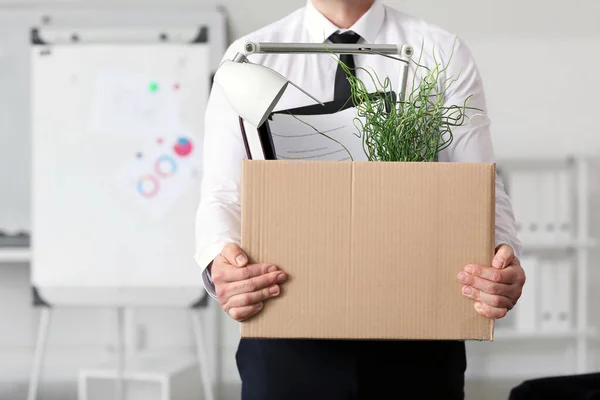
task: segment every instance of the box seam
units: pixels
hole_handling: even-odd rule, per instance
[[[350,304],[350,288],[352,287],[352,283],[354,272],[353,250],[355,207],[355,200],[354,196],[355,190],[355,163],[351,161],[349,171],[350,169],[350,232],[348,240],[348,247],[349,263],[350,273],[346,282],[345,300],[346,304]],[[351,318],[349,307],[346,307],[345,323],[348,328],[350,324]]]

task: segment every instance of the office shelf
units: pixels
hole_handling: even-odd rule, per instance
[[[31,260],[31,253],[29,248],[0,248],[0,263],[29,263]]]
[[[583,338],[591,338],[597,335],[596,329],[592,328],[585,331],[578,331],[573,329],[562,331],[543,331],[521,332],[513,329],[504,328],[500,329],[497,329],[494,334],[494,341],[496,342],[520,340],[569,340]]]
[[[588,249],[592,249],[597,247],[598,243],[597,241],[590,239],[581,241],[577,240],[551,241],[523,241],[523,245],[524,251],[529,252],[537,252],[547,250],[551,251],[555,250],[562,251],[567,250]]]
[[[591,229],[590,223],[591,185],[592,172],[590,166],[591,160],[586,157],[574,156],[554,159],[507,159],[498,162],[498,171],[502,178],[512,202],[523,247],[524,270],[531,266],[527,280],[533,282],[523,290],[529,290],[527,301],[517,305],[510,313],[515,313],[514,328],[508,326],[496,327],[494,342],[520,341],[526,343],[545,341],[566,341],[561,347],[572,353],[571,362],[561,366],[567,372],[585,373],[589,371],[589,342],[598,339],[598,332],[590,324],[588,313],[591,309],[589,270],[593,261],[591,251],[600,243],[590,235]],[[548,298],[558,298],[562,308],[557,310],[548,305]],[[558,226],[565,230],[559,231],[551,228]]]

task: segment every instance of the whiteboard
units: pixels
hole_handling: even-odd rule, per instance
[[[600,137],[597,126],[596,115],[597,102],[594,88],[600,87],[600,75],[587,66],[596,65],[600,59],[598,52],[590,50],[600,48],[600,39],[592,37],[582,38],[572,37],[550,38],[474,38],[467,41],[479,68],[487,96],[487,110],[493,123],[491,127],[497,156],[501,158],[543,158],[562,157],[575,154],[595,156],[600,149]]]
[[[145,39],[141,30],[133,30],[135,40],[109,40],[110,33],[102,30],[79,31],[76,41],[64,40],[62,31],[34,32],[34,40],[45,44],[33,45],[31,54],[32,176],[32,283],[41,300],[49,305],[126,306],[155,305],[191,306],[205,296],[200,269],[193,260],[194,238],[194,217],[199,198],[204,111],[210,90],[211,50],[206,35],[192,35],[190,40],[183,40],[184,32],[177,28],[170,36],[181,39],[165,42]],[[115,37],[128,34],[127,29],[118,31]],[[50,37],[61,43],[49,43]]]
[[[43,26],[44,36],[48,37],[48,28],[67,27],[81,34],[83,30],[102,28],[109,33],[124,26],[132,30],[154,28],[154,41],[158,27],[190,27],[196,31],[198,26],[207,26],[209,30],[209,43],[211,47],[211,60],[214,73],[227,46],[227,15],[224,9],[210,5],[188,4],[162,4],[146,2],[132,5],[82,2],[59,4],[55,2],[43,2],[34,7],[5,7],[0,10],[0,102],[0,229],[12,233],[23,231],[31,232],[31,162],[30,63],[31,54],[30,31],[32,26]],[[128,38],[111,35],[109,42]]]

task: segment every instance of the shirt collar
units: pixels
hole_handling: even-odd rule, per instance
[[[360,35],[366,43],[374,43],[384,22],[385,14],[385,9],[379,0],[375,0],[370,9],[349,29]],[[324,42],[330,35],[341,29],[336,26],[317,10],[314,6],[311,0],[307,0],[304,15],[304,25],[307,30],[312,41],[320,43]]]

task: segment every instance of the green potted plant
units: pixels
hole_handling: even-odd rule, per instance
[[[338,62],[345,71],[352,90],[352,101],[357,110],[356,124],[361,136],[364,150],[369,161],[424,162],[433,162],[438,160],[438,154],[453,142],[453,128],[464,124],[469,118],[465,110],[476,108],[468,107],[469,96],[462,105],[445,105],[445,94],[456,81],[458,77],[446,77],[442,80],[453,54],[451,55],[447,65],[443,65],[434,58],[435,65],[428,67],[421,64],[423,50],[419,59],[413,62],[416,68],[412,81],[412,88],[402,101],[395,98],[390,78],[380,79],[374,71],[370,71],[365,68],[356,68],[365,71],[376,91],[366,89],[367,85],[353,74],[350,68],[338,58]]]

